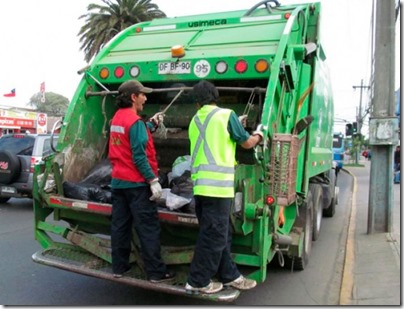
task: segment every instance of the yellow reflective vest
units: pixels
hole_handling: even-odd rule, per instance
[[[189,127],[189,131],[191,159],[191,172],[193,183],[193,191],[194,195],[229,198],[234,197],[234,181],[236,142],[231,139],[227,127],[232,110],[221,108],[211,105],[204,105],[192,119]]]

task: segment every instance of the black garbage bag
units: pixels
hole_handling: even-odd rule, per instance
[[[67,181],[63,182],[64,197],[70,198],[88,201],[103,203],[111,203],[111,194],[110,190],[104,189],[99,185],[95,184],[83,183],[75,183]]]
[[[92,168],[84,179],[79,182],[81,183],[90,184],[94,184],[102,186],[110,185],[111,181],[112,166],[111,164],[109,160],[110,159],[104,159],[99,163]]]
[[[89,200],[92,201],[102,203],[112,203],[111,195],[111,191],[102,189],[100,186],[93,186],[95,187],[90,187],[88,190]]]
[[[193,196],[193,183],[191,177],[191,173],[189,170],[185,170],[181,176],[179,177],[174,178],[171,183],[172,187],[171,189],[171,193],[172,193],[185,198],[191,199],[191,203],[184,205],[181,209],[181,211],[187,213],[195,213],[195,204]]]
[[[163,188],[167,188],[169,186],[168,177],[166,173],[159,171],[158,172],[158,176],[159,182],[162,187]]]
[[[84,200],[89,201],[89,196],[88,187],[84,185],[80,185],[69,181],[65,181],[64,183],[63,181],[63,188],[65,197],[70,198]]]

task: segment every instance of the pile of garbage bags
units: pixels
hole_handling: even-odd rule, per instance
[[[161,198],[156,201],[160,207],[164,207],[170,210],[188,213],[195,213],[195,205],[193,197],[190,156],[179,156],[174,162],[171,171],[167,174],[163,173],[159,173],[159,181],[162,186],[163,190]],[[110,188],[112,168],[110,161],[105,159],[95,166],[81,182],[75,183],[66,180],[63,184],[64,193],[66,197],[76,199],[96,202],[99,203],[111,203],[111,188]]]
[[[66,180],[63,184],[64,195],[69,198],[96,202],[101,203],[111,203],[111,191],[110,187],[111,179],[112,167],[110,162],[108,159],[104,159],[92,169],[84,179],[78,183],[67,181]]]

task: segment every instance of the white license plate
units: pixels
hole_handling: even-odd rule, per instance
[[[2,186],[0,189],[2,193],[16,193],[16,188],[12,187],[10,187]]]
[[[187,74],[191,73],[191,63],[188,61],[179,61],[177,62],[163,62],[159,63],[158,75],[159,74]]]

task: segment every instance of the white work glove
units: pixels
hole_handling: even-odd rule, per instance
[[[158,127],[164,120],[164,116],[165,116],[164,112],[159,112],[154,115],[154,116],[150,118],[150,121],[156,126],[154,127]]]
[[[257,145],[263,145],[263,142],[264,138],[263,134],[261,130],[262,125],[258,125],[256,130],[252,133],[253,136],[256,135],[260,136],[260,143],[259,141]]]
[[[247,118],[248,116],[244,114],[244,115],[239,116],[238,118],[240,122],[244,128],[247,126]]]
[[[154,178],[150,183],[150,190],[151,188],[152,195],[150,198],[151,201],[155,201],[159,199],[161,197],[162,193],[162,188],[159,182],[158,183],[158,178]]]

